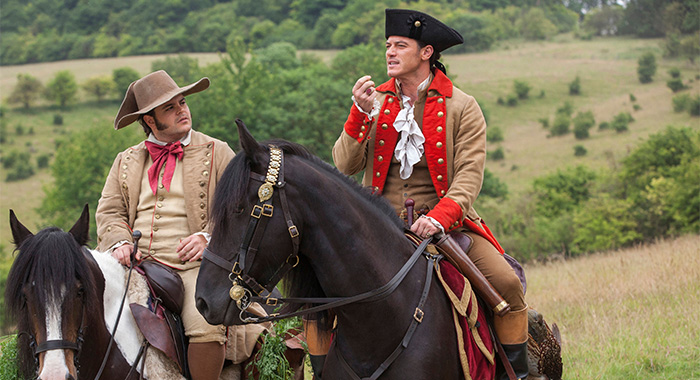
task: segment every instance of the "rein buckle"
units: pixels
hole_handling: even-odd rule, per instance
[[[277,306],[279,301],[278,298],[267,298],[265,302],[267,306]]]
[[[423,319],[424,315],[424,313],[420,308],[416,307],[415,311],[413,316],[415,320],[419,323],[421,323]]]
[[[289,233],[292,238],[295,238],[299,236],[299,233],[297,228],[296,225],[293,225],[288,228]]]

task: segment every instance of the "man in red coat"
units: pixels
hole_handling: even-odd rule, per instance
[[[439,62],[440,52],[464,41],[458,32],[425,13],[410,10],[386,9],[386,59],[389,81],[376,87],[370,76],[361,77],[353,87],[353,105],[343,130],[333,149],[334,162],[341,172],[351,176],[364,170],[363,184],[372,187],[390,201],[399,215],[406,215],[405,200],[412,198],[419,216],[410,229],[421,237],[456,231],[468,235],[473,242],[467,254],[494,287],[511,306],[511,311],[502,317],[495,317],[494,328],[519,379],[527,377],[527,306],[524,299],[524,290],[519,278],[504,258],[502,249],[472,206],[482,186],[486,154],[486,124],[480,108],[475,99],[455,87],[446,75],[444,66]]]

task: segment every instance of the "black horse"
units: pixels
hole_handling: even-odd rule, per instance
[[[237,303],[232,301],[245,278],[245,293],[271,287],[281,277],[279,268],[291,268],[284,280],[285,293],[291,297],[350,297],[380,288],[390,282],[417,249],[404,235],[403,224],[389,204],[296,144],[284,141],[270,141],[284,153],[281,160],[276,149],[260,144],[252,137],[243,123],[237,120],[242,150],[234,158],[223,175],[215,193],[212,238],[200,270],[196,293],[197,307],[210,323],[231,325],[247,322]],[[426,277],[430,260],[419,258],[394,291],[367,302],[352,303],[334,309],[338,319],[333,345],[327,357],[323,373],[323,379],[349,379],[352,372],[361,377],[368,377],[397,349],[412,323],[419,318],[416,307],[431,274]],[[458,345],[450,302],[437,281],[432,281],[428,289],[421,322],[416,327],[410,343],[382,374],[382,379],[464,379],[459,360]],[[318,317],[319,329],[328,329],[332,320]],[[281,313],[293,311],[302,306],[299,302],[283,307]],[[249,228],[261,214],[267,226]],[[263,203],[260,196],[273,195]]]

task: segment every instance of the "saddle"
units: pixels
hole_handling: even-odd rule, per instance
[[[184,300],[184,286],[180,277],[173,269],[156,261],[144,260],[134,268],[138,272],[144,276],[150,291],[149,308],[132,302],[130,308],[138,326],[148,343],[162,352],[176,363],[182,375],[187,377],[188,373],[186,351],[187,353],[187,341],[180,316]]]

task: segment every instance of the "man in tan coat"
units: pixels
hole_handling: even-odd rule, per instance
[[[520,280],[503,256],[503,250],[472,206],[481,189],[486,155],[486,124],[480,108],[475,99],[456,88],[445,74],[445,67],[438,61],[441,51],[463,42],[460,34],[427,14],[410,10],[386,9],[386,59],[389,81],[377,87],[368,75],[360,78],[353,88],[353,105],[343,130],[333,149],[334,162],[341,172],[351,176],[364,170],[363,185],[370,186],[389,200],[399,215],[406,215],[405,200],[412,198],[419,216],[410,229],[421,237],[458,230],[472,238],[473,244],[468,250],[468,255],[489,281],[511,306],[511,312],[494,320],[495,330],[519,379],[527,376],[527,308]]]
[[[132,230],[140,230],[142,234],[135,259],[154,260],[176,269],[185,286],[185,300],[181,317],[189,340],[188,363],[192,378],[196,380],[217,380],[224,362],[226,335],[226,327],[209,325],[195,307],[194,294],[202,253],[208,243],[209,235],[208,217],[216,184],[234,153],[227,144],[192,129],[192,118],[184,96],[202,91],[209,87],[209,78],[203,78],[191,85],[180,88],[165,71],[156,71],[132,83],[129,87],[114,123],[115,129],[119,129],[139,120],[147,136],[146,140],[118,154],[108,175],[96,213],[98,249],[109,253],[124,265],[128,265],[133,247]]]

